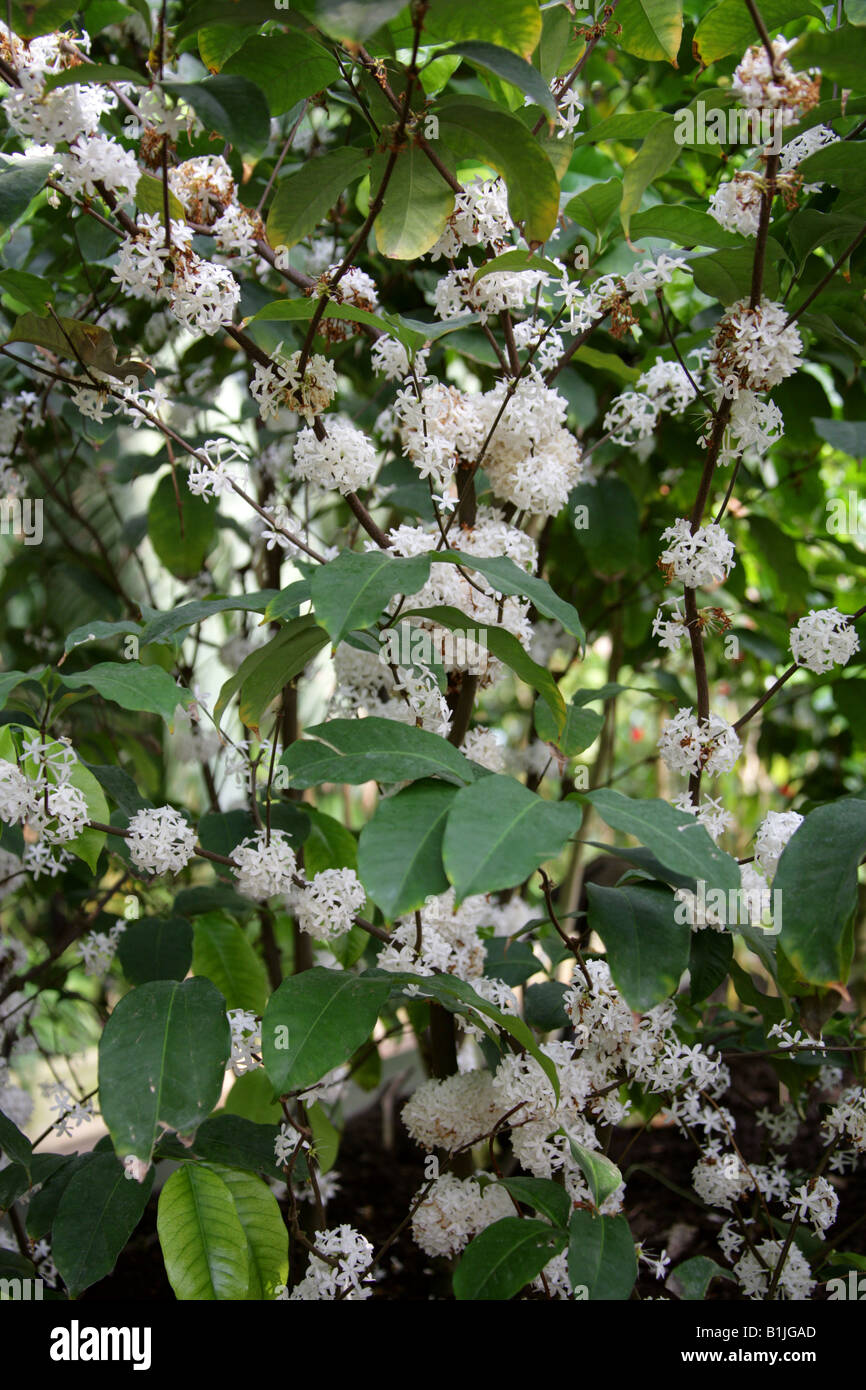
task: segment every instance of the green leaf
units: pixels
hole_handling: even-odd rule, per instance
[[[610,220],[620,204],[622,196],[622,181],[618,178],[612,178],[604,182],[592,185],[570,199],[565,205],[564,213],[580,226],[594,235],[599,246],[601,245],[602,235]]]
[[[710,1282],[717,1277],[725,1278],[730,1280],[734,1279],[734,1275],[706,1256],[695,1256],[677,1265],[671,1272],[670,1278],[676,1291],[677,1285],[681,1289],[680,1298],[690,1301],[705,1301]]]
[[[305,162],[297,172],[282,180],[277,187],[267,220],[267,236],[272,246],[294,246],[318,226],[344,191],[367,172],[367,156],[362,149],[347,147],[332,150]]]
[[[47,312],[47,304],[55,297],[50,281],[24,271],[8,269],[0,272],[0,287],[4,293],[4,298],[8,298],[14,306],[20,306],[41,316]],[[2,175],[0,175],[0,197],[2,197]],[[0,226],[2,226],[2,216],[0,216]]]
[[[265,612],[280,594],[274,590],[265,590],[247,594],[217,597],[191,601],[171,610],[163,612],[142,604],[143,624],[139,630],[141,644],[165,642],[178,638],[178,634],[186,632],[192,627],[212,616],[228,611],[244,611]],[[86,626],[75,630],[80,634],[87,630]],[[299,587],[304,587],[305,581],[298,581]]]
[[[780,943],[786,957],[802,979],[815,984],[845,983],[854,951],[850,925],[858,903],[857,870],[866,848],[866,801],[851,797],[816,807],[806,817],[784,849],[772,885],[775,902],[781,902],[783,911]]]
[[[550,1260],[564,1249],[567,1238],[565,1232],[537,1220],[506,1217],[486,1228],[468,1244],[454,1272],[453,1285],[455,1298],[459,1301],[479,1300],[502,1301],[511,1299],[536,1277]]]
[[[88,1156],[81,1168],[71,1176],[62,1193],[52,1231],[51,1245],[54,1262],[73,1299],[78,1298],[85,1289],[111,1273],[119,1256],[143,1215],[153,1185],[154,1169],[149,1170],[143,1182],[128,1181],[122,1165],[113,1153],[95,1153]]]
[[[708,930],[701,930],[692,934],[689,963],[689,997],[692,1003],[698,1003],[709,997],[727,976],[733,953],[733,938],[731,933]]]
[[[230,1188],[214,1170],[204,1165],[190,1163],[180,1167],[169,1177],[160,1194],[157,1218],[157,1229],[168,1278],[179,1301],[225,1301],[245,1300],[250,1286],[250,1247]]]
[[[332,1124],[324,1107],[320,1102],[308,1107],[307,1115],[313,1134],[313,1143],[318,1170],[323,1174],[329,1172],[334,1167],[339,1149],[340,1137],[339,1130]]]
[[[220,71],[227,59],[242,48],[248,38],[256,34],[257,25],[253,24],[239,27],[226,24],[220,24],[198,30],[197,40],[199,51],[202,61],[211,73]]]
[[[29,1177],[33,1155],[31,1142],[4,1112],[0,1109],[0,1150],[10,1161],[20,1164]]]
[[[325,89],[339,77],[339,69],[333,56],[318,42],[301,32],[295,31],[290,35],[271,34],[249,38],[240,50],[223,62],[221,72],[248,78],[265,94],[270,110],[270,115],[276,117],[288,111],[299,101]]]
[[[434,552],[434,562],[449,561],[481,573],[488,579],[498,593],[509,595],[518,595],[529,598],[539,613],[560,623],[567,633],[576,638],[581,645],[585,642],[585,632],[577,612],[572,605],[561,599],[545,580],[529,574],[508,557],[502,556],[489,558],[479,557],[458,550],[452,551]]]
[[[457,154],[481,159],[501,174],[508,188],[509,211],[514,221],[524,223],[525,236],[530,245],[545,242],[555,227],[559,209],[559,186],[553,166],[543,149],[517,117],[480,98],[449,96],[439,102],[440,130],[443,138]]]
[[[566,708],[566,720],[561,732],[558,732],[548,706],[544,702],[537,701],[534,708],[534,720],[536,731],[541,739],[555,744],[568,757],[574,756],[591,746],[601,731],[604,721],[604,716],[596,712],[584,708],[572,702]]]
[[[815,30],[804,34],[793,50],[786,56],[796,69],[807,68],[819,68],[825,81],[840,83],[856,92],[864,92],[864,63],[866,59],[866,36],[862,31],[862,26],[848,24],[823,32]]]
[[[280,1094],[309,1087],[321,1079],[328,1071],[346,1061],[370,1036],[382,1007],[393,987],[393,978],[366,978],[351,975],[343,971],[314,967],[284,981],[270,998],[262,1022],[263,1059],[268,1076],[275,1090]]]
[[[211,549],[216,528],[217,509],[210,506],[205,498],[187,493],[183,486],[183,478],[179,482],[179,498],[171,474],[166,474],[159,482],[150,501],[147,517],[149,538],[158,557],[170,572],[180,579],[198,578]]]
[[[129,375],[134,375],[140,380],[152,369],[145,364],[131,359],[118,361],[117,350],[109,332],[105,328],[74,318],[59,316],[55,318],[29,313],[18,318],[8,341],[32,343],[46,348],[64,358],[73,358],[85,367],[94,367],[123,382]]]
[[[645,191],[656,179],[668,171],[677,159],[680,151],[676,138],[676,123],[673,116],[666,116],[663,120],[653,125],[646,135],[637,154],[626,167],[623,177],[623,190],[620,208],[620,217],[626,236],[630,237],[630,219],[639,209]]]
[[[802,176],[805,183],[827,182],[838,188],[847,188],[851,186],[851,181],[857,179],[863,168],[865,141],[844,141],[840,140],[814,152],[797,165],[797,173]]]
[[[495,774],[483,778],[473,786],[462,788],[455,798],[446,825],[443,846],[443,859],[446,872],[460,902],[470,895],[507,888],[522,882],[544,861],[554,858],[580,826],[581,816],[575,803],[549,803],[510,776]]]
[[[431,560],[429,553],[403,559],[391,556],[379,550],[361,553],[344,550],[334,559],[316,569],[311,578],[311,595],[317,622],[327,630],[335,647],[353,630],[368,628],[379,619],[390,599],[396,594],[413,594],[422,588],[428,580]]]
[[[812,423],[817,434],[835,449],[847,454],[852,458],[859,460],[866,458],[866,421],[813,418]]]
[[[706,213],[682,204],[660,204],[636,215],[631,219],[630,235],[633,241],[643,238],[662,238],[676,245],[685,247],[704,246],[716,248],[735,247],[741,245],[741,237],[724,230],[715,219]]]
[[[312,876],[325,869],[348,867],[356,870],[358,855],[357,841],[351,831],[333,817],[309,805],[304,805],[304,811],[310,821],[310,832],[304,843],[304,862],[307,875]]]
[[[521,1203],[531,1206],[543,1216],[547,1217],[555,1226],[563,1227],[567,1226],[571,1209],[571,1202],[569,1196],[561,1185],[551,1180],[525,1177],[499,1179],[498,1185],[504,1188]]]
[[[749,294],[755,252],[751,246],[719,250],[711,254],[694,258],[691,263],[695,286],[704,293],[726,305]],[[781,248],[773,242],[766,262],[764,277],[764,291],[770,298],[778,296],[779,284],[777,263]]]
[[[47,92],[70,85],[106,85],[114,83],[128,83],[148,88],[152,83],[149,75],[140,73],[131,68],[109,63],[97,64],[85,62],[49,75],[45,79],[43,91]]]
[[[624,1301],[628,1299],[637,1276],[637,1264],[633,1240],[626,1218],[622,1216],[599,1216],[578,1208],[571,1215],[569,1235],[568,1268],[572,1288],[582,1286],[588,1289],[588,1300]]]
[[[669,803],[659,799],[634,800],[613,789],[599,789],[584,796],[603,820],[612,828],[633,836],[650,849],[664,866],[679,873],[706,880],[708,886],[726,891],[740,889],[740,871],[735,859],[716,847],[707,832],[692,816],[677,810]]]
[[[454,46],[438,54],[439,58],[457,54],[471,64],[491,72],[529,97],[532,102],[546,110],[551,119],[556,117],[556,106],[549,86],[535,67],[512,50],[490,42],[480,41],[468,41]]]
[[[147,174],[140,174],[135,193],[135,202],[140,211],[146,214],[159,216],[164,227],[165,197],[163,180]],[[169,219],[185,223],[186,219],[184,207],[174,193],[169,188],[168,195]]]
[[[166,980],[151,981],[136,988],[118,1002],[106,1025],[99,1043],[99,1092],[102,1114],[120,1158],[130,1154],[148,1163],[158,1134],[164,1127],[185,1134],[192,1132],[216,1105],[222,1088],[226,1062],[230,1052],[230,1031],[223,997],[209,981],[199,978],[178,982]]]
[[[442,846],[446,820],[456,794],[455,788],[442,781],[424,779],[381,801],[374,816],[362,830],[358,848],[358,872],[365,889],[389,921],[421,907],[428,896],[445,892],[450,885],[442,863]]]
[[[310,661],[327,643],[327,638],[310,614],[296,619],[284,627],[262,647],[255,650],[246,657],[236,672],[222,687],[214,711],[217,722],[236,691],[240,691],[239,713],[242,723],[258,733],[259,722],[271,704],[285,687],[303,671]]]
[[[740,57],[748,47],[759,42],[751,16],[740,0],[722,0],[704,14],[695,30],[694,41],[696,54],[705,66],[733,53]],[[801,16],[817,14],[817,8],[808,0],[761,0],[760,12],[769,31],[774,34],[780,27]],[[798,58],[792,63],[797,69],[805,66]],[[787,60],[792,61],[790,53]]]
[[[579,484],[570,492],[569,505],[580,544],[594,573],[605,577],[621,574],[630,569],[638,552],[640,519],[633,490],[617,477],[600,477],[595,485]]]
[[[215,26],[259,26],[270,21],[286,19],[275,7],[273,0],[194,0],[194,4],[185,7],[186,11],[173,30],[176,42],[192,33]]]
[[[504,628],[479,625],[474,619],[449,606],[439,606],[427,609],[411,609],[402,614],[404,618],[418,617],[455,631],[467,634],[467,640],[478,645],[484,644],[491,654],[505,663],[523,680],[539,692],[547,707],[554,727],[558,730],[563,727],[566,716],[565,705],[557,684],[550,672],[531,659],[518,639]],[[401,624],[400,629],[390,629],[398,649],[406,641],[409,654],[418,653],[422,659],[432,640],[422,629],[410,627],[405,638],[406,628]]]
[[[454,193],[428,158],[415,142],[410,140],[398,156],[387,186],[381,210],[373,225],[378,250],[389,258],[407,261],[416,259],[429,251],[441,235],[454,208]],[[384,176],[387,156],[377,153],[371,164],[371,188],[379,188]],[[450,161],[449,151],[435,142],[430,142],[446,167]]]
[[[219,73],[194,83],[163,82],[163,89],[169,95],[188,103],[196,113],[206,129],[219,133],[240,152],[256,151],[267,146],[270,132],[270,115],[265,97],[257,85],[246,77]]]
[[[38,673],[32,675],[21,671],[10,671],[0,674],[0,709],[5,709],[9,702],[9,697],[16,688],[24,682],[33,681],[38,685]]]
[[[537,0],[476,0],[470,5],[464,0],[436,0],[424,18],[425,32],[434,38],[459,42],[476,39],[500,46],[530,59],[540,39],[542,30],[542,18]]]
[[[63,674],[61,678],[64,685],[72,689],[94,689],[99,695],[126,710],[159,714],[172,728],[177,707],[187,708],[194,700],[192,694],[178,686],[170,674],[160,666],[144,666],[139,662],[131,660],[117,663],[100,663],[77,675]]]
[[[601,1152],[588,1149],[577,1144],[573,1140],[569,1140],[572,1156],[585,1176],[596,1208],[600,1207],[617,1189],[622,1183],[622,1175],[616,1164]]]
[[[218,913],[199,916],[194,923],[194,942],[192,972],[194,976],[204,976],[212,982],[224,997],[227,1008],[248,1010],[260,1017],[263,1012],[268,993],[267,980],[264,965],[239,926],[230,919]]]
[[[191,923],[185,918],[179,916],[170,918],[151,917],[129,922],[119,941],[117,955],[126,978],[135,986],[153,980],[183,980],[189,971],[193,952],[193,932]]]
[[[228,1188],[248,1244],[249,1287],[245,1296],[247,1300],[273,1300],[278,1287],[285,1286],[288,1275],[288,1232],[275,1197],[260,1177],[234,1167],[217,1164],[208,1164],[209,1169],[219,1177]]]
[[[675,900],[670,891],[635,885],[608,888],[588,883],[588,925],[601,936],[607,950],[607,958],[614,981],[628,1003],[635,1011],[646,1012],[674,993],[689,962],[691,928],[687,921],[680,923],[675,918]]]
[[[503,253],[486,262],[478,269],[473,277],[473,284],[476,284],[490,274],[506,271],[541,270],[556,277],[559,273],[555,265],[550,260],[524,250],[516,249]]]
[[[682,0],[621,0],[616,12],[616,22],[623,28],[617,42],[626,52],[649,61],[668,60],[676,69],[683,28],[683,13]]]
[[[282,1171],[275,1163],[274,1144],[278,1131],[277,1124],[269,1121],[274,1107],[268,1106],[269,1122],[255,1122],[239,1113],[220,1112],[206,1120],[197,1131],[194,1143],[195,1156],[211,1163],[220,1163],[269,1176],[282,1176]],[[234,1095],[241,1081],[245,1083],[253,1077],[270,1101],[272,1089],[262,1068],[245,1074],[234,1083],[230,1096]],[[283,1115],[277,1104],[275,1114]]]
[[[401,0],[313,0],[312,13],[319,28],[331,37],[345,42],[354,43],[362,42],[399,13],[405,7]]]
[[[100,784],[94,775],[79,761],[73,765],[69,778],[70,783],[83,793],[87,805],[89,819],[104,824],[109,820],[109,808]],[[105,833],[91,829],[85,829],[71,841],[67,842],[66,848],[85,863],[95,874],[98,859],[106,839]]]
[[[290,781],[294,787],[303,788],[330,782],[357,785],[370,780],[392,783],[439,775],[447,781],[462,785],[473,781],[481,774],[480,769],[443,738],[428,731],[370,715],[362,720],[334,719],[306,730],[304,739],[295,743],[281,756],[280,763],[289,769]]]
[[[25,39],[50,33],[59,28],[75,15],[79,7],[75,0],[23,0],[11,5],[11,27],[18,36]]]

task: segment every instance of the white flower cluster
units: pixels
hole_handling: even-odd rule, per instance
[[[707,211],[723,229],[746,236],[756,236],[759,227],[763,193],[763,184],[761,175],[753,171],[741,170],[730,180],[720,184],[711,197]]]
[[[717,458],[717,466],[723,466],[734,461],[749,449],[760,458],[783,437],[783,419],[780,409],[770,400],[763,401],[751,390],[741,388],[732,403],[729,420]],[[706,447],[708,436],[699,440],[702,447]]]
[[[297,351],[288,357],[283,357],[279,345],[270,364],[266,367],[256,364],[250,390],[259,407],[260,418],[264,421],[277,417],[283,409],[302,415],[308,424],[329,407],[337,388],[337,377],[332,363],[320,354],[312,354],[306,365],[303,380],[299,376],[301,352]]]
[[[188,864],[195,851],[196,835],[181,813],[167,806],[137,811],[129,820],[127,844],[133,864],[142,871],[154,873],[178,872]]]
[[[506,1190],[497,1184],[489,1183],[483,1186],[473,1177],[462,1179],[449,1172],[437,1178],[414,1213],[411,1225],[413,1239],[422,1250],[432,1257],[441,1256],[448,1257],[458,1254],[475,1235],[502,1218],[514,1214],[514,1207]]]
[[[377,467],[376,451],[370,439],[346,418],[336,416],[329,419],[327,436],[319,439],[311,427],[305,427],[297,436],[294,447],[294,471],[297,476],[316,485],[322,493],[336,488],[344,495],[370,485],[375,475]]]
[[[792,1219],[797,1216],[802,1220],[808,1220],[819,1238],[823,1240],[824,1234],[836,1221],[839,1202],[838,1194],[826,1178],[819,1176],[790,1193],[789,1206],[785,1213],[787,1218]]]
[[[846,1137],[860,1154],[866,1153],[866,1088],[856,1085],[846,1089],[829,1109],[822,1126],[822,1133],[827,1142],[839,1138]]]
[[[296,856],[285,833],[280,830],[271,830],[269,838],[266,831],[262,830],[252,837],[248,837],[232,850],[231,856],[238,870],[237,891],[252,900],[262,902],[278,894],[292,893],[297,866]]]
[[[762,1301],[766,1299],[773,1274],[782,1257],[785,1242],[779,1240],[763,1239],[751,1250],[746,1250],[733,1267],[733,1272],[746,1298]],[[784,1300],[809,1301],[816,1285],[808,1261],[795,1244],[791,1244],[787,1252],[776,1290],[776,1297]]]
[[[712,522],[693,531],[688,518],[678,518],[673,525],[663,531],[661,539],[670,543],[660,554],[659,565],[670,569],[670,577],[690,588],[706,587],[725,582],[735,564],[733,545],[723,527]]]
[[[840,137],[827,125],[819,124],[797,135],[785,145],[781,152],[780,161],[780,171],[787,173],[794,171],[801,162],[812,154],[838,141]],[[823,187],[822,183],[802,185],[802,193],[809,194],[818,191]]]
[[[240,286],[226,267],[205,260],[192,250],[192,229],[179,221],[170,221],[170,244],[168,244],[161,218],[154,214],[146,214],[139,219],[135,235],[128,235],[121,244],[112,280],[134,297],[167,302],[169,310],[181,325],[191,331],[211,336],[232,319],[234,309],[240,298]]]
[[[73,83],[45,92],[46,79],[81,62],[77,50],[87,53],[90,47],[90,37],[83,31],[73,45],[65,34],[53,33],[24,41],[4,28],[2,43],[5,57],[16,72],[20,86],[10,88],[2,103],[5,116],[12,129],[26,141],[50,148],[63,143],[73,143],[80,135],[94,135],[102,115],[117,105],[117,96],[105,85]]]
[[[786,56],[797,41],[780,36],[772,41],[773,63],[771,67],[767,51],[760,42],[749,48],[734,73],[731,88],[743,106],[760,111],[769,108],[780,111],[784,125],[794,123],[818,102],[820,90],[820,73],[795,72]]]
[[[702,771],[711,776],[730,772],[741,752],[741,743],[733,727],[719,715],[711,713],[706,721],[699,721],[689,707],[678,710],[675,716],[665,722],[658,743],[660,755],[671,770],[692,776]]]
[[[451,1153],[468,1145],[490,1133],[503,1112],[498,1109],[494,1095],[492,1074],[487,1071],[470,1071],[456,1074],[441,1080],[431,1079],[420,1086],[402,1109],[402,1120],[413,1140],[427,1150],[441,1148]]]
[[[350,1225],[344,1224],[331,1230],[317,1232],[314,1238],[316,1253],[311,1253],[306,1274],[290,1293],[284,1287],[276,1296],[288,1301],[320,1301],[340,1299],[350,1301],[367,1300],[372,1293],[367,1277],[374,1254],[373,1245]]]
[[[339,938],[351,930],[355,918],[364,905],[366,893],[354,870],[347,868],[322,870],[296,891],[292,899],[292,905],[299,927],[310,935],[322,941],[329,941]]]
[[[478,927],[490,924],[495,911],[485,894],[466,897],[457,907],[453,888],[440,895],[428,897],[420,911],[420,932],[414,915],[396,921],[388,943],[380,951],[377,963],[381,969],[398,972],[409,971],[426,976],[441,972],[454,974],[465,980],[475,980],[483,974],[486,949],[478,934]]]
[[[466,313],[476,313],[484,324],[490,316],[506,310],[520,310],[534,298],[537,290],[549,282],[549,273],[543,270],[491,271],[476,279],[477,270],[471,265],[465,268],[449,270],[437,283],[434,295],[434,310],[439,319],[448,320]]]
[[[237,473],[232,471],[237,464],[245,469],[249,462],[249,451],[229,438],[208,439],[197,451],[197,456],[192,458],[187,475],[187,485],[191,494],[208,498],[221,496],[231,491],[239,481]]]
[[[796,812],[767,812],[756,833],[755,858],[756,866],[768,879],[772,879],[786,845],[797,829],[802,824],[804,817]]]
[[[835,607],[822,610],[811,610],[790,630],[790,648],[795,662],[817,674],[823,674],[831,670],[834,664],[846,665],[853,654],[860,649],[859,638],[854,625]]]
[[[63,1083],[53,1081],[40,1084],[43,1095],[52,1097],[49,1110],[58,1114],[52,1123],[53,1132],[61,1137],[72,1133],[72,1127],[77,1128],[93,1119],[95,1114],[93,1100],[78,1101]]]
[[[802,341],[795,325],[787,323],[788,313],[783,305],[762,297],[759,305],[753,309],[745,298],[734,303],[721,319],[712,346],[709,362],[710,373],[726,394],[733,399],[741,389],[764,392],[796,372],[800,365]]]
[[[200,226],[212,227],[224,211],[236,199],[236,186],[228,164],[222,156],[198,156],[185,161],[169,170],[168,181],[170,190],[181,204],[188,219]]]
[[[441,236],[428,253],[431,261],[444,257],[453,261],[464,247],[483,246],[495,255],[505,252],[511,243],[514,227],[508,211],[507,190],[502,180],[483,181],[477,179],[467,184],[455,198],[454,209]]]
[[[49,871],[49,863],[60,864],[48,847],[63,845],[76,839],[86,827],[89,817],[85,795],[71,780],[78,761],[68,742],[52,740],[43,743],[38,736],[24,742],[22,766],[0,758],[0,821],[27,826],[39,838],[39,844],[29,843],[25,852],[24,865],[38,875],[41,850],[45,857],[44,870]]]
[[[720,837],[734,822],[734,817],[722,806],[720,798],[705,797],[699,805],[694,805],[688,791],[684,791],[674,798],[673,804],[678,810],[694,816],[697,822],[705,827],[712,839],[717,842]]]
[[[556,391],[546,385],[531,367],[508,398],[509,386],[502,380],[475,401],[483,437],[491,438],[482,462],[495,494],[522,512],[543,517],[555,516],[566,504],[570,492],[582,477],[581,450],[575,438],[565,427],[567,403]]]
[[[314,298],[321,290],[327,292],[329,300],[338,304],[350,305],[371,313],[378,307],[379,301],[377,288],[371,277],[357,267],[350,267],[334,285],[331,278],[339,268],[338,263],[329,266],[320,278],[319,286],[309,289],[308,294]],[[326,315],[321,320],[319,331],[330,342],[344,341],[359,329],[355,321]]]
[[[425,374],[428,351],[424,349],[416,350],[410,363],[409,353],[402,343],[386,334],[382,334],[373,343],[371,349],[371,363],[376,374],[385,376],[386,380],[402,380],[409,375],[412,367],[420,380]]]
[[[231,1054],[228,1064],[237,1078],[251,1070],[259,1068],[263,1065],[262,1058],[261,1022],[253,1012],[240,1008],[235,1008],[227,1012],[231,1033]]]
[[[83,963],[86,975],[104,976],[108,971],[114,958],[120,938],[127,926],[126,920],[118,919],[108,933],[93,931],[89,933],[77,943],[77,951]]]

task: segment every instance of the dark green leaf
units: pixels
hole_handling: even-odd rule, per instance
[[[548,1262],[564,1248],[567,1240],[565,1232],[537,1220],[506,1217],[492,1224],[475,1237],[466,1248],[454,1273],[453,1284],[455,1298],[459,1301],[477,1300],[504,1301],[511,1299],[538,1275]]]

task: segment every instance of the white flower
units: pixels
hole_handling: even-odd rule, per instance
[[[728,396],[735,398],[740,389],[765,392],[798,370],[802,351],[802,341],[795,325],[787,323],[788,313],[783,305],[762,297],[759,305],[752,309],[747,298],[737,301],[721,318],[712,346],[709,365],[712,375]]]
[[[741,751],[741,743],[733,728],[720,715],[710,714],[707,721],[699,721],[690,708],[681,708],[673,718],[665,722],[658,743],[659,750],[664,761],[673,770],[693,776],[702,770],[711,776],[730,771]]]
[[[372,1244],[350,1225],[344,1224],[332,1230],[317,1232],[314,1239],[316,1251],[330,1258],[326,1261],[313,1252],[304,1279],[290,1292],[282,1295],[290,1301],[310,1301],[333,1300],[339,1296],[349,1301],[365,1300],[372,1294],[366,1277],[375,1252]]]
[[[803,816],[795,812],[780,812],[767,812],[756,833],[755,864],[769,879],[773,878],[784,848],[803,820]]]
[[[195,832],[179,812],[168,806],[138,811],[129,821],[127,844],[133,864],[140,869],[152,873],[179,872],[193,857],[196,840]]]
[[[778,36],[771,44],[774,60],[772,69],[765,46],[760,42],[749,48],[734,73],[731,88],[744,107],[758,111],[768,108],[780,110],[784,124],[793,123],[817,103],[820,90],[820,74],[814,75],[804,72],[795,72],[786,56],[797,40]]]
[[[239,1008],[226,1011],[231,1031],[231,1053],[229,1064],[235,1076],[240,1076],[263,1065],[262,1058],[261,1023],[255,1013]]]
[[[680,518],[662,533],[662,540],[671,542],[660,555],[660,564],[672,567],[672,576],[690,588],[704,587],[724,582],[735,564],[733,544],[722,526],[711,523],[693,531],[687,518]]]
[[[92,931],[77,943],[77,951],[83,961],[86,975],[104,976],[108,971],[114,958],[119,940],[127,925],[125,920],[119,919],[108,933]]]
[[[514,1207],[505,1189],[497,1184],[489,1183],[483,1189],[475,1178],[461,1179],[447,1172],[435,1181],[413,1215],[411,1227],[413,1239],[424,1252],[432,1257],[441,1256],[449,1257],[459,1253],[473,1236],[500,1219],[514,1214]]]
[[[826,1178],[818,1176],[791,1193],[785,1216],[790,1220],[796,1215],[812,1224],[816,1234],[823,1239],[823,1233],[835,1223],[839,1202],[838,1194]]]
[[[281,344],[277,349],[269,366],[255,365],[253,378],[250,384],[251,394],[258,404],[262,421],[277,417],[282,408],[304,416],[308,424],[330,405],[337,388],[337,377],[332,363],[320,354],[310,355],[302,382],[298,374],[301,355],[300,349],[287,358],[281,357]]]
[[[319,440],[312,428],[306,427],[298,434],[294,448],[294,468],[297,476],[313,483],[322,491],[336,489],[345,495],[367,486],[373,481],[377,468],[376,450],[368,437],[348,420],[338,416],[328,421],[328,435]]]
[[[493,1079],[489,1071],[470,1071],[439,1079],[428,1080],[417,1089],[402,1110],[403,1122],[414,1141],[427,1150],[442,1148],[451,1153],[487,1135],[505,1112],[499,1105],[493,1091]]]
[[[292,905],[300,928],[319,940],[329,941],[339,938],[351,930],[355,918],[365,902],[366,893],[355,872],[349,868],[322,870],[294,894]]]
[[[208,439],[198,451],[199,457],[192,457],[187,477],[187,485],[191,493],[209,498],[223,495],[231,491],[238,478],[230,470],[234,464],[246,465],[249,461],[249,453],[245,448],[226,438]]]
[[[237,889],[240,893],[256,901],[264,901],[272,896],[291,892],[296,868],[296,856],[284,832],[272,830],[269,844],[266,831],[260,831],[253,837],[247,838],[232,851],[231,856],[238,869]]]
[[[790,648],[796,663],[807,668],[817,674],[823,674],[831,670],[834,664],[846,665],[853,654],[860,649],[859,638],[855,628],[838,609],[833,607],[823,610],[811,610],[790,630]]]
[[[749,171],[738,171],[732,180],[720,184],[711,197],[708,209],[711,216],[726,230],[749,236],[756,236],[759,226],[763,195],[760,175]]]
[[[766,1299],[773,1274],[780,1261],[785,1244],[782,1240],[763,1239],[755,1247],[755,1253],[747,1249],[734,1266],[733,1271],[746,1298],[762,1301]],[[777,1286],[776,1297],[787,1300],[806,1301],[810,1299],[815,1287],[808,1262],[795,1244],[790,1244]],[[758,1256],[762,1257],[763,1263],[759,1262]]]

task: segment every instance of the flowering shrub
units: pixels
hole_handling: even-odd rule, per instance
[[[257,3],[32,3],[0,25],[2,294],[2,668],[0,672],[0,1261],[3,1277],[39,1277],[73,1300],[136,1258],[134,1232],[156,1227],[160,1277],[180,1300],[553,1299],[820,1299],[864,1259],[856,1200],[866,1154],[863,942],[857,876],[866,848],[861,620],[864,564],[856,465],[866,454],[863,162],[866,60],[862,5],[828,21],[795,0],[778,35],[750,0],[618,0],[594,12],[531,0]]]

